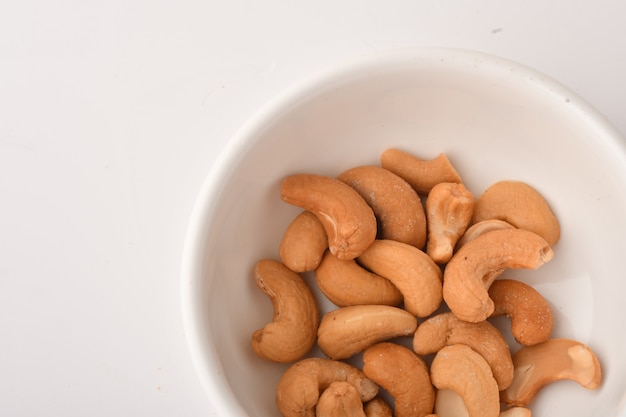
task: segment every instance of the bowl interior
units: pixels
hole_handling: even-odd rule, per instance
[[[185,255],[184,288],[185,319],[192,354],[212,401],[223,415],[279,416],[274,403],[275,386],[286,366],[266,362],[255,355],[249,346],[252,333],[272,319],[272,303],[255,286],[251,272],[257,260],[264,258],[278,259],[278,243],[287,225],[300,210],[279,200],[280,180],[291,173],[306,172],[334,176],[351,167],[379,163],[380,152],[393,146],[427,159],[445,152],[476,197],[497,180],[514,179],[529,183],[542,193],[561,222],[562,238],[554,248],[555,258],[537,271],[509,271],[506,276],[523,280],[538,289],[551,304],[555,318],[554,336],[576,339],[591,346],[603,365],[603,384],[597,391],[588,391],[569,380],[545,387],[533,404],[534,416],[616,416],[624,412],[626,377],[626,334],[621,321],[625,314],[626,281],[622,278],[626,230],[626,154],[623,140],[607,122],[571,91],[535,71],[499,58],[466,51],[443,49],[399,50],[349,63],[305,82],[264,107],[239,133],[208,178],[191,221]],[[335,307],[316,293],[324,312]],[[315,283],[310,273],[304,276],[314,288]]]

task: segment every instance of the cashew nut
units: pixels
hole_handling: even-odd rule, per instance
[[[415,333],[413,340],[413,350],[420,355],[435,353],[445,346],[460,343],[467,345],[483,356],[491,368],[494,377],[498,385],[498,390],[503,390],[509,386],[513,378],[513,364],[509,347],[499,330],[487,321],[476,323],[471,323],[460,320],[451,313],[447,312],[432,317],[422,322]]]
[[[461,238],[457,242],[455,250],[459,249],[465,244],[483,234],[494,230],[507,229],[511,229],[516,228],[512,225],[502,220],[494,219],[490,219],[488,220],[484,220],[469,226]]]
[[[388,280],[363,268],[354,260],[341,260],[327,251],[314,274],[317,285],[321,291],[331,302],[340,307],[352,305],[375,304],[396,306],[402,303],[403,297],[399,290]]]
[[[448,262],[452,255],[457,242],[469,225],[472,215],[474,203],[474,196],[463,184],[447,182],[436,184],[429,193],[425,202],[428,231],[427,253],[436,263],[441,264]]]
[[[499,417],[531,417],[532,413],[530,409],[523,407],[512,407],[508,409],[501,412]]]
[[[274,308],[273,321],[253,333],[251,342],[253,350],[260,356],[266,359],[277,362],[291,362],[299,359],[309,352],[316,340],[316,334],[319,322],[319,310],[311,290],[302,278],[281,263],[273,260],[266,259],[258,262],[255,267],[254,276],[257,286],[270,298]]]
[[[452,165],[445,154],[439,154],[436,158],[429,160],[425,160],[400,150],[396,149],[387,149],[381,155],[381,163],[382,167],[394,173],[407,181],[419,194],[428,194],[434,185],[443,182],[462,183],[461,179],[457,171]]]
[[[556,244],[560,237],[560,226],[558,221],[547,202],[539,192],[528,184],[518,181],[505,180],[495,183],[486,189],[476,201],[473,218],[473,224],[488,219],[500,219],[506,221],[516,227],[529,230],[541,236],[551,245]]]
[[[333,359],[345,359],[361,352],[366,348],[376,343],[402,336],[407,336],[414,333],[418,325],[417,320],[412,314],[400,308],[381,305],[358,305],[340,308],[332,311],[323,316],[318,329],[318,345],[324,354]]]
[[[377,221],[372,209],[358,193],[352,187],[337,179],[325,176],[313,174],[295,174],[284,179],[281,188],[281,198],[286,202],[309,211],[316,215],[322,224],[328,238],[329,250],[340,259],[354,259],[364,251],[376,237],[377,231]]]
[[[376,397],[365,404],[364,409],[365,413],[367,417],[393,417],[393,409],[386,401],[379,397]]]
[[[512,384],[500,394],[502,401],[512,406],[525,406],[529,404],[543,387],[550,383],[561,380],[572,380],[577,382],[582,386],[588,389],[595,389],[599,387],[601,380],[601,368],[597,357],[590,348],[579,342],[570,339],[556,338],[531,346],[524,346],[513,355],[515,370]]]
[[[431,364],[430,372],[433,385],[439,390],[451,390],[455,392],[462,398],[469,417],[498,417],[500,410],[500,404],[498,386],[492,374],[491,368],[484,358],[470,347],[462,343],[445,347],[438,351]],[[440,409],[435,409],[436,414],[443,416]]]
[[[449,389],[442,389],[437,391],[435,403],[435,409],[438,414],[432,416],[445,417],[468,417],[469,415],[462,397],[454,391]],[[531,417],[531,412],[529,409],[522,407],[513,407],[502,411],[501,411],[498,417]]]
[[[356,190],[372,208],[378,220],[379,232],[379,238],[400,241],[423,249],[426,242],[426,218],[420,197],[408,182],[386,169],[376,166],[360,166],[348,170],[339,175],[338,179],[346,183]]]
[[[295,217],[286,230],[280,242],[279,249],[279,255],[283,263],[287,267],[296,272],[304,272],[314,270],[320,263],[325,252],[328,247],[328,240],[323,226],[317,217],[312,212],[304,211]]]
[[[346,381],[355,387],[359,394],[362,403],[374,398],[378,393],[378,386],[371,380],[366,377],[362,371],[355,367],[343,362],[322,358],[307,358],[295,363],[288,368],[282,376],[277,385],[276,394],[276,405],[284,417],[315,417],[315,409],[321,393],[334,381]]]
[[[493,282],[488,291],[489,296],[494,304],[494,311],[491,317],[503,315],[511,319],[511,331],[516,341],[523,345],[534,345],[545,341],[550,337],[553,326],[553,316],[549,304],[539,292],[529,285],[517,280],[505,279],[498,279]]]
[[[456,316],[462,320],[473,322],[483,321],[493,313],[494,305],[488,294],[488,289],[495,278],[508,268],[519,268],[536,269],[553,258],[553,251],[544,239],[532,232],[522,229],[504,229],[490,232],[483,235],[468,243],[455,253],[445,268],[443,283],[443,298],[450,309]]]
[[[424,361],[412,351],[404,346],[388,342],[381,342],[366,349],[363,354],[363,373],[383,388],[395,399],[395,417],[423,417],[433,412],[435,398],[435,392],[430,380],[428,368]]]
[[[364,411],[364,408],[358,392],[352,384],[344,381],[335,381],[330,384],[322,393],[319,398],[317,405],[315,409],[316,413],[316,417],[367,417]]]
[[[440,306],[442,299],[442,272],[438,265],[425,253],[416,247],[399,242],[388,240],[376,240],[358,257],[358,261],[371,271],[390,280],[399,290],[403,294],[405,310],[418,317],[425,317],[431,314]]]

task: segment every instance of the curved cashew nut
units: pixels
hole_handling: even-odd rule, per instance
[[[461,343],[469,346],[483,357],[489,365],[500,390],[507,388],[513,379],[513,365],[510,350],[504,338],[497,328],[487,321],[476,323],[471,323],[460,320],[451,313],[447,312],[432,317],[421,323],[414,334],[413,349],[418,355],[424,355],[435,353],[445,346]]]
[[[319,310],[311,290],[300,276],[279,262],[267,259],[258,262],[255,267],[254,276],[257,286],[271,299],[274,309],[273,321],[269,323],[264,327],[254,332],[251,343],[253,349],[259,356],[272,361],[285,363],[299,359],[309,352],[315,343],[317,330],[319,322]]]
[[[442,389],[437,391],[435,403],[435,409],[438,414],[432,415],[430,416],[439,417],[469,417],[468,411],[462,397],[454,391],[450,389]],[[512,407],[500,412],[499,417],[531,417],[531,410],[523,407]]]
[[[382,167],[394,173],[407,181],[419,194],[428,194],[434,185],[442,182],[461,183],[461,178],[456,170],[452,165],[445,154],[439,154],[436,158],[429,160],[421,159],[415,156],[397,149],[387,149],[381,155],[381,163]]]
[[[393,409],[386,401],[379,397],[376,397],[370,401],[365,404],[364,409],[365,413],[367,417],[393,417]]]
[[[426,242],[426,216],[419,196],[409,183],[389,170],[376,166],[360,166],[348,170],[339,175],[338,179],[348,184],[359,193],[373,210],[378,220],[379,232],[379,238],[394,240],[409,244],[422,249]]]
[[[481,235],[494,230],[509,229],[516,228],[508,222],[502,220],[494,219],[490,219],[488,220],[484,220],[469,226],[465,232],[462,236],[457,242],[455,250],[458,250],[465,244]]]
[[[279,249],[279,255],[284,265],[296,272],[304,272],[314,270],[320,263],[324,254],[328,247],[328,240],[323,226],[319,220],[313,213],[307,211],[303,211],[296,216],[287,228],[280,242]]]
[[[401,345],[388,342],[381,342],[366,349],[363,354],[363,373],[387,391],[395,399],[395,417],[423,417],[433,412],[435,393],[429,377],[428,367],[422,359],[409,349]]]
[[[323,358],[307,358],[295,363],[288,368],[282,376],[277,385],[276,394],[276,405],[284,417],[315,417],[315,409],[321,393],[334,381],[346,381],[355,387],[359,394],[362,403],[374,398],[378,393],[378,386],[364,375],[362,371],[355,367],[346,363]]]
[[[324,227],[328,240],[330,251],[340,259],[353,259],[362,253],[376,237],[377,231],[377,221],[373,211],[361,196],[352,187],[337,179],[325,176],[313,174],[295,174],[284,179],[281,186],[281,198],[286,202],[309,211],[316,215]]]
[[[330,312],[323,316],[318,329],[318,345],[324,354],[333,359],[345,359],[361,352],[366,348],[376,343],[391,339],[396,337],[407,336],[414,333],[418,325],[417,320],[412,314],[400,308],[381,305],[360,305],[344,307]]]
[[[474,208],[473,223],[488,219],[498,219],[506,221],[516,227],[529,230],[541,236],[551,245],[556,244],[560,237],[560,226],[558,221],[547,202],[537,190],[523,182],[506,180],[491,184],[477,200]]]
[[[500,410],[500,403],[498,386],[492,374],[490,366],[482,356],[467,345],[461,344],[447,346],[438,351],[433,360],[430,370],[432,382],[437,389],[442,390],[448,389],[457,393],[463,400],[469,417],[498,417]],[[441,415],[440,410],[435,409],[436,414]]]
[[[513,381],[511,385],[501,393],[502,402],[515,406],[525,406],[529,404],[543,387],[552,382],[566,379],[575,381],[587,389],[595,389],[599,387],[601,380],[601,369],[600,364],[596,356],[590,348],[579,342],[568,339],[558,338],[549,340],[536,345],[523,347],[513,355],[515,370]]]
[[[316,417],[367,417],[361,400],[358,392],[352,384],[344,381],[335,381],[330,384],[322,393],[319,398],[317,405],[315,409],[316,413]]]
[[[535,269],[552,259],[553,251],[544,239],[532,232],[522,229],[504,229],[490,232],[483,235],[470,242],[457,251],[448,263],[444,272],[443,287],[443,298],[452,312],[462,320],[473,322],[483,321],[493,313],[494,308],[493,301],[489,298],[488,289],[495,278],[508,268],[518,268]]]
[[[474,196],[463,184],[446,182],[435,185],[428,194],[426,201],[426,212],[428,231],[427,253],[436,263],[441,264],[448,262],[452,255],[458,240],[466,230],[471,220],[474,203]]]
[[[354,260],[341,260],[327,251],[314,274],[316,282],[321,292],[332,302],[339,307],[354,305],[372,304],[397,306],[402,303],[403,297],[399,290],[388,280],[363,268]]]
[[[530,346],[546,341],[550,337],[553,326],[553,316],[549,304],[541,294],[531,286],[520,281],[508,279],[498,279],[493,282],[488,291],[489,296],[494,304],[494,311],[490,317],[503,315],[511,319],[511,330],[516,341],[523,345]]]
[[[438,265],[425,253],[419,249],[410,245],[390,240],[375,240],[369,248],[358,257],[358,261],[371,271],[391,281],[403,295],[405,309],[417,317],[425,317],[431,314],[440,306],[442,299],[442,272]]]

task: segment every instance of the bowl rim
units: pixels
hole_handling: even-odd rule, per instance
[[[205,343],[206,336],[197,318],[202,309],[197,289],[197,281],[200,277],[208,229],[211,224],[218,197],[224,189],[224,181],[234,169],[243,152],[258,140],[255,133],[272,124],[272,115],[278,114],[300,98],[308,95],[319,87],[351,75],[386,66],[421,59],[455,59],[462,63],[471,60],[480,60],[481,64],[501,71],[505,67],[526,79],[535,86],[567,102],[575,113],[593,127],[606,142],[605,144],[626,161],[626,139],[608,119],[575,91],[542,72],[508,58],[480,51],[460,48],[434,46],[430,47],[411,47],[387,49],[350,58],[307,75],[279,92],[250,116],[228,141],[210,169],[200,188],[189,218],[183,244],[180,293],[183,327],[188,349],[193,365],[213,408],[221,415],[233,414],[235,409],[239,415],[248,415],[224,382],[214,376],[223,375],[216,351]]]

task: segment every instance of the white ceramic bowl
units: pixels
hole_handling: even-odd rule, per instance
[[[607,121],[573,92],[548,77],[516,63],[488,55],[452,49],[406,49],[356,59],[303,81],[262,108],[234,137],[205,182],[189,225],[184,259],[182,292],[185,324],[191,353],[209,397],[220,415],[279,416],[274,403],[275,384],[286,367],[260,360],[250,348],[251,333],[271,320],[272,308],[269,299],[256,288],[251,271],[257,259],[278,257],[278,241],[298,209],[281,202],[278,188],[283,177],[300,171],[333,176],[356,165],[378,164],[380,152],[392,146],[428,159],[442,152],[448,155],[471,191],[478,195],[489,185],[501,179],[517,179],[531,184],[545,196],[560,221],[563,231],[552,261],[537,271],[517,271],[509,275],[533,284],[550,302],[555,316],[554,336],[576,339],[591,346],[603,364],[603,384],[597,391],[587,391],[570,380],[553,384],[543,390],[532,407],[535,417],[562,416],[626,416],[626,315],[624,263],[626,252],[626,142]]]

